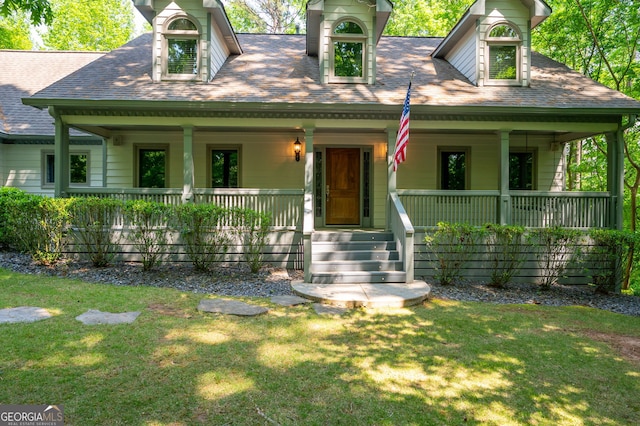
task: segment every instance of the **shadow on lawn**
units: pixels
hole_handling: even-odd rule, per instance
[[[16,403],[64,403],[67,424],[127,424],[146,425],[179,424],[290,425],[504,424],[636,423],[640,418],[640,404],[632,397],[640,391],[636,372],[629,364],[611,355],[605,344],[589,340],[557,323],[557,317],[541,315],[543,308],[484,308],[449,302],[440,303],[392,312],[356,311],[342,318],[317,317],[309,307],[277,308],[264,317],[250,318],[208,316],[193,312],[193,316],[171,316],[148,309],[132,326],[82,327],[66,319],[17,331],[14,338],[45,338],[40,353],[16,356],[26,360],[22,366],[14,364],[1,376],[5,384],[12,383]],[[64,341],[45,341],[49,331],[63,336],[70,327],[81,330]],[[8,400],[5,391],[0,391],[0,400]]]

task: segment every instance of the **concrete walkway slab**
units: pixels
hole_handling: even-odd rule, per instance
[[[76,319],[86,325],[96,325],[107,324],[111,325],[118,324],[129,324],[134,322],[140,314],[140,311],[118,313],[104,312],[97,310],[88,310],[88,311],[76,317]]]
[[[242,316],[255,316],[268,312],[267,308],[238,301],[226,299],[202,299],[197,308],[200,311],[212,313],[217,313]]]
[[[308,299],[297,296],[289,295],[280,295],[271,297],[271,302],[283,306],[294,306],[308,303],[312,302]]]
[[[431,290],[430,286],[423,281],[416,281],[407,284],[401,283],[392,283],[374,284],[370,283],[354,284],[316,284],[293,281],[292,286],[293,292],[302,297],[324,304],[347,307],[403,307],[416,305],[421,303],[429,297]]]
[[[347,313],[349,309],[344,307],[329,305],[318,303],[313,303],[313,307],[315,311],[318,315],[324,315],[339,316],[343,315]]]
[[[52,317],[52,314],[46,309],[39,307],[34,307],[24,306],[22,307],[0,309],[0,324],[9,323],[26,323],[40,321]]]

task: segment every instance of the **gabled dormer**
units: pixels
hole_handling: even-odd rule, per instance
[[[551,9],[543,0],[477,0],[466,12],[454,28],[435,50],[431,56],[447,60],[473,83],[479,86],[492,85],[529,86],[531,81],[531,30],[550,15]]]
[[[392,3],[387,0],[310,0],[307,5],[307,54],[311,56],[317,56],[320,69],[321,83],[359,83],[374,84],[376,77],[376,47],[392,10]]]
[[[242,50],[229,21],[222,4],[219,0],[133,0],[136,7],[152,26],[153,35],[153,48],[151,53],[153,57],[152,78],[154,82],[170,80],[189,80],[207,82],[213,78],[227,58],[233,54],[241,54]]]

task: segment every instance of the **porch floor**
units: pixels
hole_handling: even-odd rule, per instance
[[[292,286],[294,293],[302,297],[321,303],[338,306],[349,307],[403,307],[416,305],[421,303],[429,297],[431,290],[429,285],[423,281],[415,281],[411,283],[390,283],[378,284],[372,283],[350,284],[323,284],[305,283],[301,281],[293,281]]]

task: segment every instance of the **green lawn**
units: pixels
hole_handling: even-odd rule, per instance
[[[0,270],[0,307],[41,306],[56,313],[53,318],[35,323],[0,325],[0,404],[64,404],[66,425],[188,425],[192,424],[279,425],[527,425],[640,424],[640,362],[624,355],[620,341],[624,337],[637,346],[640,341],[640,319],[582,307],[555,308],[530,305],[497,305],[433,301],[414,308],[387,310],[355,310],[342,317],[320,317],[308,306],[287,308],[273,305],[265,298],[251,301],[272,308],[267,315],[250,318],[204,314],[195,310],[202,296],[165,289],[120,287],[89,284],[78,281],[22,275]],[[74,318],[89,309],[118,312],[141,309],[141,316],[131,325],[85,326]]]

